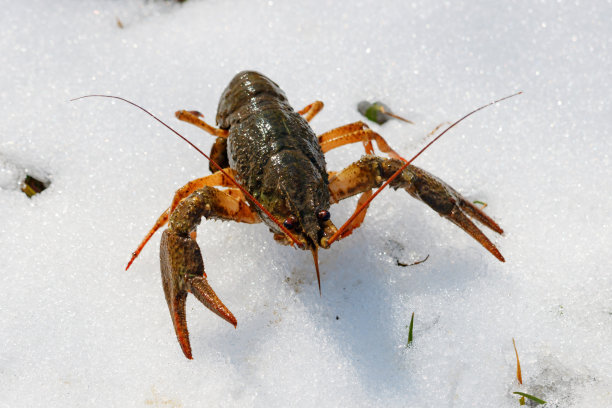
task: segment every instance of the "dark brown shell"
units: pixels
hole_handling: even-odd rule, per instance
[[[228,155],[230,166],[236,171],[238,180],[263,206],[282,221],[291,215],[297,216],[305,233],[312,241],[317,242],[321,234],[317,212],[329,209],[330,200],[325,159],[316,136],[306,121],[292,109],[283,91],[273,82],[261,74],[251,71],[244,71],[235,76],[222,95],[217,116],[218,125],[229,130],[228,143]],[[277,226],[262,216],[265,222],[275,231],[280,232]]]

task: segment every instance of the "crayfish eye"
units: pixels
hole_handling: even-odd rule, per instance
[[[322,210],[318,212],[317,216],[320,221],[326,221],[330,219],[330,215],[329,211],[325,210]]]
[[[283,222],[284,227],[288,229],[289,230],[293,229],[296,225],[297,224],[297,220],[295,216],[291,215]]]

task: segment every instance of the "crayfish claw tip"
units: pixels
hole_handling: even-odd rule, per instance
[[[218,297],[204,276],[198,276],[188,279],[189,289],[192,294],[205,306],[214,313],[231,324],[236,328],[237,326],[237,321],[235,317],[232,313],[223,303]]]

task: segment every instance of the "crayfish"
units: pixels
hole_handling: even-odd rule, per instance
[[[217,128],[207,124],[199,112],[182,110],[175,113],[177,118],[197,126],[217,138],[209,157],[178,133],[143,108],[122,98],[104,95],[94,95],[121,99],[143,110],[186,141],[209,159],[213,174],[189,182],[176,192],[169,208],[164,211],[133,254],[127,269],[156,231],[168,224],[162,236],[160,257],[163,288],[178,341],[185,356],[191,360],[192,355],[185,313],[186,294],[191,293],[210,310],[236,327],[238,321],[209,285],[200,249],[195,239],[195,231],[202,218],[251,223],[265,222],[278,243],[312,251],[320,292],[321,286],[317,254],[319,248],[327,249],[334,241],[347,237],[362,223],[371,200],[387,185],[397,190],[401,188],[468,233],[501,262],[505,260],[496,247],[470,219],[474,219],[499,234],[504,233],[496,222],[447,184],[424,170],[410,164],[427,147],[463,119],[488,105],[471,112],[449,127],[409,161],[404,159],[377,133],[360,121],[336,128],[317,137],[308,123],[323,107],[323,103],[317,101],[296,112],[279,86],[263,74],[245,70],[234,77],[221,95],[216,118]],[[327,172],[324,153],[350,143],[363,143],[366,155],[340,172]],[[360,195],[355,213],[338,229],[330,219],[329,206],[354,195]],[[389,158],[374,155],[374,144]]]

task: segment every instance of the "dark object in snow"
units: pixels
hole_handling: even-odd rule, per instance
[[[423,263],[428,260],[429,256],[429,253],[424,259],[408,264],[402,262],[397,259],[396,260],[397,265],[403,267],[414,266]]]
[[[370,120],[375,122],[379,124],[383,124],[391,118],[394,118],[411,124],[415,124],[411,121],[406,119],[392,113],[392,112],[386,105],[381,102],[377,102],[371,103],[367,101],[362,101],[358,104],[357,108],[360,113]]]
[[[21,190],[29,197],[31,197],[45,190],[48,186],[50,182],[45,182],[33,177],[34,176],[26,175],[26,177],[22,184]]]
[[[50,178],[46,172],[37,167],[25,163],[20,159],[8,156],[0,153],[0,189],[7,190],[20,190],[30,197],[43,191],[50,185]]]

